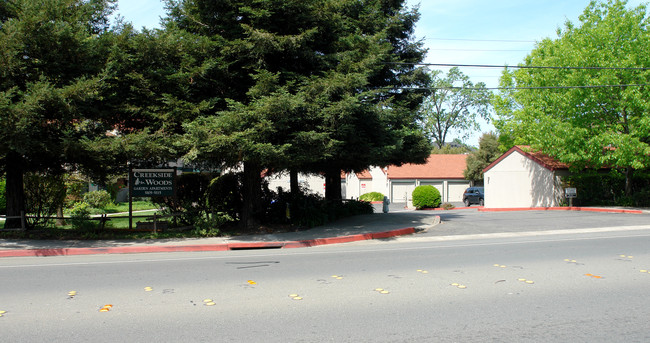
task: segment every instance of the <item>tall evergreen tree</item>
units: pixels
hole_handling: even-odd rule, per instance
[[[186,145],[192,147],[186,157],[193,160],[208,160],[234,167],[243,162],[246,206],[243,215],[245,227],[259,208],[260,174],[262,170],[296,170],[325,173],[327,177],[327,193],[329,198],[340,198],[340,174],[342,170],[362,170],[369,166],[423,161],[430,150],[426,140],[418,130],[414,119],[423,91],[407,91],[408,86],[424,84],[427,76],[409,64],[388,64],[392,62],[419,62],[423,55],[422,47],[411,39],[413,26],[417,16],[416,12],[405,12],[402,1],[267,0],[263,1],[240,0],[224,1],[185,0],[168,2],[170,14],[166,27],[208,38],[219,47],[212,59],[222,72],[219,78],[203,79],[206,91],[220,96],[212,102],[212,110],[186,126]]]
[[[103,134],[102,127],[96,123],[102,111],[95,105],[100,93],[105,63],[110,44],[107,39],[108,27],[108,16],[114,7],[114,0],[46,0],[40,1],[17,0],[1,2],[0,11],[0,127],[0,167],[7,177],[7,216],[17,216],[26,209],[22,176],[29,171],[60,173],[64,165],[80,165],[92,160],[93,155],[84,148],[83,139]],[[7,227],[18,226],[17,220],[7,220]]]

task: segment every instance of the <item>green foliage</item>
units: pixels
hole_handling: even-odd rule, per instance
[[[88,230],[93,229],[97,227],[97,223],[93,222],[90,218],[90,210],[91,206],[84,202],[78,202],[73,205],[70,211],[71,215],[70,223],[74,229]]]
[[[153,202],[161,207],[165,208],[165,212],[177,214],[174,218],[183,224],[188,225],[192,225],[200,218],[206,218],[210,211],[207,205],[207,192],[212,176],[208,174],[198,173],[186,173],[177,178],[176,183],[176,196],[172,197],[158,197],[152,198]]]
[[[609,167],[624,169],[644,169],[650,166],[650,104],[647,100],[650,96],[650,88],[639,86],[648,83],[648,72],[634,69],[650,66],[650,34],[648,30],[650,20],[644,4],[632,9],[626,9],[626,1],[611,0],[606,1],[591,1],[580,17],[578,24],[568,22],[559,30],[557,39],[548,38],[538,43],[522,64],[526,66],[593,67],[593,69],[521,69],[504,71],[501,81],[501,87],[518,87],[502,91],[495,99],[495,109],[499,119],[494,122],[505,144],[527,144],[566,163],[579,170],[585,167]],[[628,196],[632,195],[631,183],[628,177],[625,188]],[[556,89],[542,89],[549,86],[560,87]]]
[[[53,0],[33,1],[27,0],[3,1],[0,18],[0,46],[2,51],[0,61],[0,161],[0,171],[5,173],[7,180],[7,213],[12,216],[19,215],[22,211],[42,213],[49,212],[31,200],[23,187],[23,176],[27,173],[62,174],[65,166],[72,169],[77,167],[102,170],[95,162],[97,155],[85,149],[83,142],[87,138],[105,135],[107,127],[103,126],[100,121],[104,111],[109,112],[107,104],[99,105],[105,72],[104,68],[109,50],[108,18],[114,6],[114,0],[67,1]]]
[[[577,189],[577,198],[573,199],[574,206],[625,206],[650,207],[650,171],[646,170],[640,171],[635,171],[632,176],[632,184],[633,192],[631,196],[625,194],[625,188],[626,178],[624,173],[616,170],[608,172],[585,171],[581,173],[576,173],[567,178],[566,183]]]
[[[435,144],[431,152],[433,154],[466,154],[476,150],[476,148],[466,144],[459,139],[455,138],[451,144],[447,143],[443,146],[439,147]]]
[[[6,183],[5,179],[0,179],[0,214],[5,214],[6,212],[6,197],[5,193]]]
[[[440,148],[444,147],[447,134],[451,131],[457,131],[464,135],[464,139],[468,138],[470,133],[480,130],[478,122],[479,117],[486,120],[490,120],[489,110],[490,93],[482,82],[475,85],[470,81],[469,77],[463,74],[457,67],[452,67],[445,78],[441,76],[442,71],[433,71],[430,75],[432,92],[421,105],[420,112],[422,119],[422,126],[428,137]]]
[[[88,191],[88,182],[84,180],[77,174],[65,174],[64,178],[66,190],[66,201],[71,205],[75,203],[83,200],[83,194]]]
[[[467,158],[467,164],[466,168],[463,172],[465,179],[475,181],[483,181],[483,169],[498,158],[501,154],[499,147],[499,142],[495,133],[486,133],[481,138],[479,142],[479,149],[476,151],[469,154]]]
[[[244,162],[253,169],[294,170],[340,174],[341,170],[363,169],[369,166],[421,162],[428,156],[430,146],[416,124],[416,109],[426,91],[405,89],[426,85],[427,79],[423,69],[410,63],[390,64],[384,62],[420,62],[424,56],[422,45],[411,39],[418,12],[405,9],[403,1],[392,2],[373,0],[361,4],[355,0],[333,1],[283,1],[233,2],[216,7],[211,0],[170,2],[170,17],[166,24],[168,30],[177,30],[179,35],[213,43],[196,50],[199,55],[186,60],[198,72],[194,76],[193,94],[184,100],[211,105],[195,119],[182,125],[186,133],[180,144],[188,159],[194,161],[213,161],[231,166]],[[257,200],[259,188],[250,177],[243,180],[245,204]]]
[[[197,218],[194,223],[194,227],[193,234],[198,237],[216,237],[222,235],[222,228],[229,223],[230,223],[236,220],[225,213],[219,212],[203,218]]]
[[[359,198],[360,201],[372,202],[377,201],[383,201],[384,197],[383,193],[377,192],[370,192],[362,195]]]
[[[434,186],[430,185],[423,185],[415,188],[412,193],[413,205],[416,209],[431,208],[436,208],[440,205],[441,201],[441,196],[439,191]]]
[[[111,202],[111,196],[107,191],[103,190],[94,191],[88,192],[83,195],[83,202],[87,204],[93,208],[99,209],[107,207]]]
[[[27,221],[28,226],[32,228],[44,224],[48,221],[47,217],[54,216],[57,212],[57,210],[63,207],[66,192],[63,177],[60,175],[54,175],[35,173],[29,173],[25,175],[24,180],[26,207],[27,212],[30,216]]]
[[[269,224],[289,224],[295,227],[312,227],[326,224],[335,220],[351,216],[365,214],[369,214],[373,213],[373,206],[369,202],[361,201],[329,201],[322,198],[321,196],[313,194],[301,194],[294,196],[289,193],[280,193],[270,205],[265,222]]]
[[[232,221],[237,221],[240,216],[243,204],[241,196],[242,192],[242,188],[241,175],[233,173],[228,173],[211,180],[207,192],[207,203],[211,212],[221,213],[226,216]]]

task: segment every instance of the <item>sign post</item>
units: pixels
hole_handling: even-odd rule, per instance
[[[129,179],[129,229],[132,229],[132,197],[160,197],[175,196],[175,180],[176,168],[170,169],[134,169],[130,166]]]
[[[569,199],[569,206],[572,207],[573,207],[573,198],[576,198],[577,196],[577,189],[575,188],[565,188],[565,197]]]

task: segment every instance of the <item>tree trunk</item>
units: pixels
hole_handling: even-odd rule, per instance
[[[6,201],[7,217],[20,217],[25,210],[25,199],[23,173],[22,157],[14,152],[9,152],[6,157]],[[5,225],[6,228],[21,228],[21,218],[7,218]]]
[[[65,225],[66,224],[64,219],[63,218],[64,214],[62,205],[60,206],[58,206],[57,209],[56,215],[58,218],[56,219],[56,223],[55,225],[60,227]]]
[[[325,196],[326,200],[342,200],[341,175],[341,170],[336,168],[333,168],[326,170],[325,175],[326,183],[325,192]]]
[[[632,168],[628,167],[625,170],[625,192],[626,196],[631,196],[632,194],[633,189],[632,188],[632,172],[633,172]]]
[[[251,230],[256,228],[259,223],[257,215],[260,210],[261,198],[261,174],[262,168],[257,165],[257,164],[249,162],[244,162],[243,185],[243,200],[242,215],[240,223],[241,228],[245,230]]]
[[[299,195],[300,191],[299,187],[298,172],[296,169],[291,169],[290,172],[290,190],[292,198],[294,199]]]

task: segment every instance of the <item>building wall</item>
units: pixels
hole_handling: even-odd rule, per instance
[[[306,187],[313,193],[323,196],[325,195],[325,177],[318,175],[311,175],[299,173],[298,180],[301,187]],[[280,186],[286,192],[290,192],[290,177],[288,172],[281,173],[275,174],[267,178],[269,185],[269,189],[276,191]]]
[[[361,195],[372,192],[378,192],[383,194],[386,196],[390,196],[388,193],[387,178],[384,170],[378,167],[371,167],[368,172],[372,178],[365,178],[359,179],[356,173],[348,173],[346,179],[346,186],[347,190],[345,198],[352,199],[358,199]]]
[[[442,203],[451,202],[462,202],[462,197],[465,189],[471,186],[470,181],[466,180],[431,179],[397,179],[389,181],[391,190],[390,195],[391,202],[398,203],[407,203],[410,208],[412,200],[412,192],[415,187],[422,185],[431,185],[437,188],[440,193]],[[406,195],[409,199],[405,199],[405,193],[408,193]]]
[[[485,208],[528,207],[541,207],[558,206],[562,192],[561,175],[547,169],[518,152],[514,151],[485,173],[484,181],[485,193]]]

